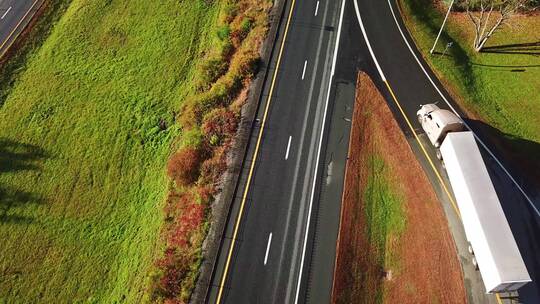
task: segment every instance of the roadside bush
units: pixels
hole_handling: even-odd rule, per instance
[[[166,247],[162,257],[155,264],[159,271],[155,276],[151,287],[153,302],[176,303],[187,303],[196,279],[196,270],[202,258],[201,245],[207,228],[205,224],[207,205],[210,193],[207,192],[211,189],[207,187],[194,187],[187,189],[180,193],[176,193],[169,196],[167,203],[168,212],[175,214],[173,220],[164,229]]]
[[[237,21],[233,26],[233,30],[231,34],[230,35],[230,39],[233,45],[237,47],[242,44],[241,43],[247,36],[251,30],[252,26],[252,21],[249,17],[245,17],[242,19]]]
[[[220,23],[229,24],[231,23],[233,19],[237,16],[238,12],[238,4],[231,1],[226,4],[220,14]]]
[[[154,292],[153,296],[153,300],[164,299],[164,303],[184,303],[176,299],[176,295],[180,294],[182,287],[182,283],[189,274],[190,268],[190,258],[180,253],[176,249],[169,247],[165,250],[164,257],[157,261],[156,266],[160,269],[162,273],[157,283],[153,288]]]
[[[201,166],[201,171],[200,175],[202,183],[210,185],[217,185],[222,174],[227,168],[226,157],[227,147],[221,146],[215,149],[213,157],[203,162]]]
[[[200,204],[209,204],[215,191],[214,187],[211,185],[207,185],[203,186],[198,186],[195,190],[197,194],[197,199]]]
[[[239,120],[238,115],[231,111],[225,108],[219,108],[213,110],[204,116],[202,127],[202,132],[211,145],[215,146],[223,144],[228,144],[234,135],[237,129]]]
[[[201,64],[198,70],[197,81],[197,89],[201,92],[210,88],[210,84],[214,82],[225,73],[228,67],[228,63],[220,57],[218,58],[212,58],[205,61]]]
[[[202,146],[203,144],[204,136],[201,131],[200,128],[196,127],[191,127],[193,128],[186,129],[183,135],[182,136],[182,146],[185,147],[198,148]]]
[[[248,34],[251,29],[252,25],[252,20],[249,18],[244,18],[240,26],[241,31],[246,35]]]
[[[230,38],[231,30],[230,26],[227,24],[225,25],[224,25],[219,28],[218,27],[217,34],[218,38],[222,41],[225,41],[229,39]]]
[[[200,163],[201,159],[201,154],[199,150],[191,147],[187,147],[180,150],[171,157],[168,164],[167,171],[172,180],[174,180],[177,186],[186,186],[193,183],[198,179]]]
[[[185,204],[181,206],[181,215],[176,220],[173,226],[171,227],[168,238],[168,245],[174,248],[187,248],[193,244],[192,238],[197,228],[201,226],[205,216],[205,206],[195,201],[194,196],[186,193],[181,199],[180,204]]]

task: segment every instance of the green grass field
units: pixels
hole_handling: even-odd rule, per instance
[[[192,92],[193,62],[203,49],[219,10],[219,3],[199,0],[187,1],[119,1],[101,1],[63,0],[69,6],[39,47],[31,52],[8,85],[3,82],[0,105],[0,232],[2,239],[0,250],[0,302],[35,303],[95,302],[106,303],[122,302],[137,303],[143,299],[149,270],[155,256],[157,240],[163,219],[162,207],[168,187],[165,164],[171,149],[172,140],[181,133],[173,123],[174,111],[179,109],[184,97]]]
[[[366,229],[369,241],[374,248],[376,254],[374,263],[383,269],[392,269],[395,273],[399,268],[399,257],[395,249],[396,245],[401,234],[405,230],[406,224],[406,216],[403,204],[403,199],[398,195],[399,191],[390,181],[391,179],[392,171],[381,157],[376,153],[371,155],[367,168],[369,171],[366,188],[363,191],[365,205],[366,219]],[[377,290],[377,303],[383,303],[384,287],[381,285],[381,289]],[[367,278],[367,280],[377,280],[381,277]]]
[[[446,44],[453,41],[447,56],[425,56],[436,72],[461,98],[461,102],[466,108],[479,116],[487,123],[512,138],[540,143],[540,57],[540,15],[526,16],[518,16],[510,21],[511,25],[503,27],[487,42],[485,52],[477,53],[472,50],[473,33],[470,22],[464,13],[456,13],[451,16],[437,48],[438,53],[443,51]],[[400,0],[407,26],[423,54],[428,54],[444,16],[442,12],[434,8],[431,0]],[[516,150],[531,149],[535,145],[523,145],[518,140]],[[537,153],[538,148],[533,148],[531,152]]]
[[[376,154],[373,154],[368,165],[370,172],[368,176],[367,185],[364,191],[364,196],[366,208],[367,229],[370,242],[374,244],[380,252],[385,252],[389,240],[398,236],[404,230],[406,222],[406,217],[403,208],[403,199],[399,196],[396,187],[390,182],[391,170],[387,166],[382,158]],[[382,254],[380,262],[383,266],[385,261],[385,255]]]

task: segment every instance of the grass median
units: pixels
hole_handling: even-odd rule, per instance
[[[226,152],[219,132],[209,127],[201,131],[210,118],[216,118],[235,97],[251,75],[260,42],[264,36],[265,7],[255,0],[249,13],[247,4],[240,8],[229,1],[100,1],[64,0],[50,4],[44,18],[52,24],[37,23],[27,42],[2,67],[0,94],[0,231],[3,236],[0,252],[0,301],[35,302],[56,302],[136,303],[149,300],[161,301],[165,298],[188,298],[198,271],[201,244],[208,226],[204,204],[193,215],[181,210],[174,215],[185,222],[201,217],[195,228],[197,237],[188,239],[189,248],[173,248],[178,252],[184,250],[197,253],[187,261],[189,274],[180,278],[188,282],[180,291],[154,297],[154,277],[163,271],[155,259],[163,255],[165,239],[170,239],[166,222],[171,220],[170,208],[163,212],[171,197],[187,191],[172,185],[166,174],[166,163],[171,153],[180,147],[206,144],[206,136],[212,131],[211,148],[206,150],[206,159],[219,149],[221,162]],[[201,202],[199,197],[190,199],[190,206]],[[216,192],[206,191],[205,202]],[[231,137],[237,125],[226,130]],[[223,172],[217,169],[213,172],[216,179]],[[261,36],[256,40],[248,38],[250,34]],[[245,41],[250,53],[240,47]],[[215,168],[211,162],[205,168],[210,171]],[[220,108],[213,115],[205,115],[216,108]],[[235,104],[234,110],[237,116],[240,105]],[[186,112],[197,112],[185,119]],[[192,117],[189,128],[184,121]]]

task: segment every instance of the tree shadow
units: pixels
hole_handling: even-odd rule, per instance
[[[498,65],[484,64],[476,63],[472,62],[471,64],[475,66],[489,67],[500,68],[514,69],[519,68],[535,68],[540,67],[540,64],[532,65]]]
[[[5,138],[0,138],[0,174],[15,173],[23,171],[36,171],[40,170],[38,163],[39,161],[49,157],[47,153],[41,148],[35,145],[17,142],[13,140]],[[32,204],[40,204],[44,203],[44,199],[36,193],[18,189],[8,185],[0,185],[0,223],[6,223],[27,224],[33,222],[33,218],[28,216],[18,215],[13,212],[17,209]]]
[[[509,135],[480,121],[468,120],[476,132],[485,132],[481,135],[489,134],[495,138],[495,147],[486,141],[494,138],[481,138],[503,164],[527,195],[528,199],[523,196],[514,184],[506,175],[484,149],[480,150],[501,207],[515,240],[532,282],[519,290],[519,303],[539,303],[540,295],[538,291],[540,287],[540,259],[538,253],[540,249],[540,222],[534,209],[540,208],[539,184],[540,152],[540,143]]]
[[[481,121],[470,119],[465,119],[466,122],[489,148],[496,157],[503,163],[505,167],[518,183],[526,188],[528,192],[535,193],[539,192],[540,186],[540,143],[505,133],[500,130]]]
[[[441,34],[436,50],[434,52],[434,56],[441,58],[438,60],[448,60],[452,61],[454,65],[458,67],[457,70],[463,82],[463,85],[468,88],[468,90],[472,92],[476,91],[477,84],[474,75],[471,61],[467,52],[460,43],[456,40],[444,29]],[[429,0],[416,0],[414,1],[409,1],[410,10],[412,15],[419,21],[425,25],[430,33],[434,37],[438,34],[443,18],[434,6],[433,1]],[[443,51],[448,42],[453,44],[447,49],[443,57]]]
[[[0,138],[0,173],[13,172],[29,170],[38,170],[39,168],[35,163],[35,161],[45,158],[47,156],[43,149],[35,145],[16,142],[6,138]]]
[[[510,54],[518,54],[538,56],[540,55],[540,40],[535,42],[524,43],[514,44],[510,44],[494,46],[485,47],[480,51],[483,53]]]
[[[6,223],[27,224],[33,222],[34,218],[27,216],[12,214],[13,209],[19,208],[31,204],[41,204],[45,202],[40,196],[35,193],[24,191],[19,190],[12,188],[4,187],[0,187],[0,223]]]

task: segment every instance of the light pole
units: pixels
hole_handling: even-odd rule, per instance
[[[437,36],[433,46],[431,50],[430,49],[430,54],[433,54],[433,52],[439,39],[442,32],[445,24],[450,13],[453,5],[455,1],[456,0],[452,0],[449,7],[443,22]]]

